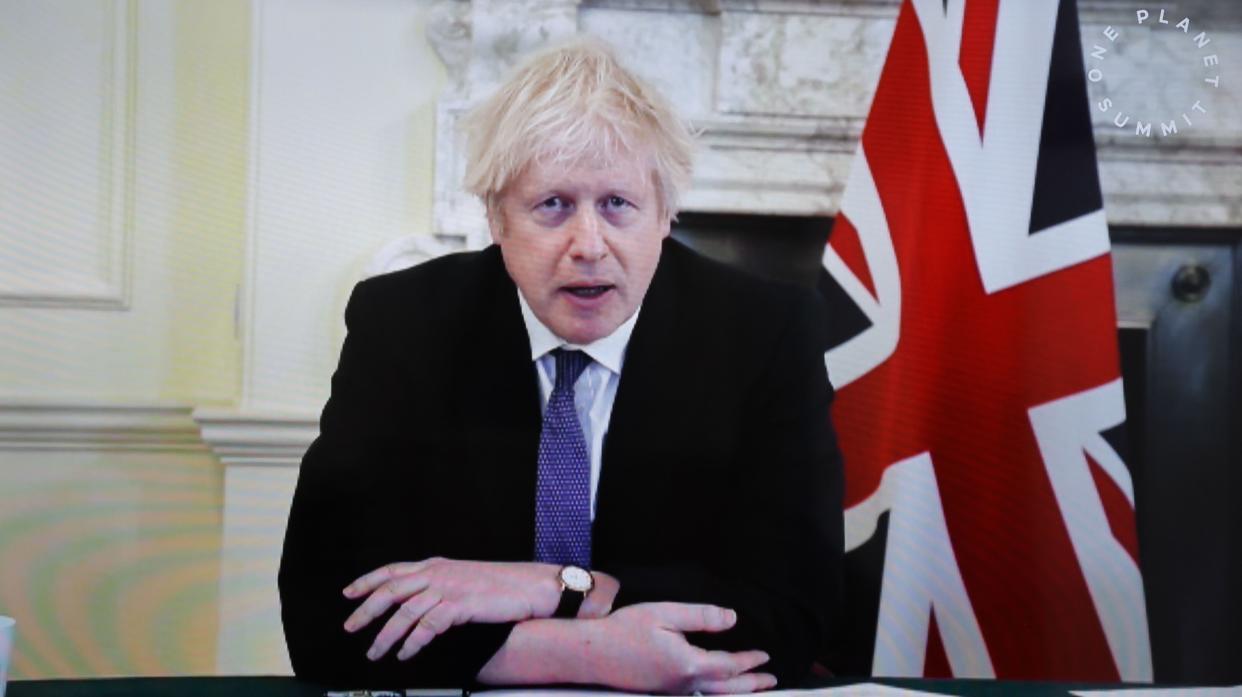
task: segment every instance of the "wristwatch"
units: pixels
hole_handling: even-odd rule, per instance
[[[553,617],[567,619],[576,617],[581,606],[586,596],[594,587],[595,583],[593,575],[587,569],[574,565],[565,565],[560,570],[558,575],[561,588],[561,599]]]

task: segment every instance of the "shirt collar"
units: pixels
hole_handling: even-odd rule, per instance
[[[582,350],[596,362],[602,365],[615,374],[620,374],[626,348],[641,309],[641,305],[629,318],[610,334],[586,345],[577,345],[560,338],[537,318],[519,289],[518,295],[522,315],[530,341],[532,361],[536,361],[554,349],[563,347],[572,350]]]

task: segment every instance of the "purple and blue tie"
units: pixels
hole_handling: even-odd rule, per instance
[[[559,564],[571,564],[590,569],[591,554],[590,485],[590,459],[584,435],[575,410],[574,384],[591,360],[584,352],[557,349],[553,351],[556,361],[556,380],[544,413],[542,430],[539,445],[535,521],[535,561]]]

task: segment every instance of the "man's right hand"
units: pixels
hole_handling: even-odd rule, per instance
[[[519,624],[509,640],[477,676],[481,682],[491,684],[532,684],[567,682],[600,685],[631,692],[680,694],[705,693],[747,693],[775,687],[777,681],[772,674],[749,672],[770,660],[767,654],[759,650],[739,652],[709,651],[691,645],[684,636],[688,632],[723,632],[736,623],[736,613],[716,606],[665,602],[640,604],[622,608],[600,619],[556,620],[534,620]]]

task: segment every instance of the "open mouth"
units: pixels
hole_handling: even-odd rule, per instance
[[[587,286],[568,286],[563,289],[576,297],[585,299],[599,297],[615,286],[609,285],[591,285]]]

